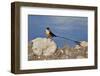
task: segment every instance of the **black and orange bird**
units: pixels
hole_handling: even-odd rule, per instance
[[[48,26],[45,31],[47,38],[50,38],[57,37],[61,38],[72,41],[79,45],[80,45],[80,42],[72,39],[67,38],[60,36],[54,34]]]

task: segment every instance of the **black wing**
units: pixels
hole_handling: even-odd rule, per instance
[[[53,37],[57,37],[55,34],[50,31],[50,35]]]

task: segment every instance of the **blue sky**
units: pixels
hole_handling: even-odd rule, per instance
[[[28,41],[32,41],[31,40],[36,38],[39,37],[44,37],[42,38],[46,37],[45,32],[46,27],[50,27],[50,28],[55,35],[56,33],[56,35],[64,37],[74,39],[72,40],[83,41],[87,41],[88,39],[88,19],[87,17],[83,17],[69,16],[54,16],[38,15],[28,15]],[[69,45],[71,47],[75,45],[75,43],[71,41],[59,38],[53,38],[53,40],[57,43],[58,47],[64,47],[62,46],[66,44]]]

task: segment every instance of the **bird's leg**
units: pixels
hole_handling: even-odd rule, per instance
[[[47,39],[50,39],[52,41],[53,40],[51,36],[47,36]]]
[[[53,41],[53,39],[54,38],[50,37],[50,40]]]
[[[47,39],[51,38],[51,36],[49,35],[47,35]]]
[[[48,39],[51,37],[47,36],[47,40]]]

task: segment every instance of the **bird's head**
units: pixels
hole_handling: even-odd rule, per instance
[[[48,27],[45,29],[50,30],[50,28]]]

